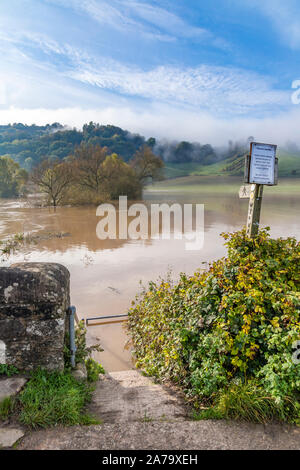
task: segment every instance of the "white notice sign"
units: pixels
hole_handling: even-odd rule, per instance
[[[251,143],[251,151],[250,170],[249,183],[261,184],[270,185],[274,185],[275,181],[275,162],[276,152],[277,146],[271,144]]]
[[[250,198],[251,189],[251,185],[244,185],[240,187],[239,194],[239,198],[242,199]]]

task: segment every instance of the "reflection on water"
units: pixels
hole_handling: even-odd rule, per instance
[[[96,207],[58,208],[56,212],[48,209],[27,208],[18,203],[4,202],[0,205],[0,229],[1,237],[18,232],[45,231],[70,233],[67,237],[42,240],[27,252],[14,255],[10,262],[25,261],[48,261],[62,263],[68,268],[71,274],[71,299],[76,308],[80,318],[95,316],[124,313],[140,288],[140,280],[144,283],[157,278],[170,270],[175,279],[182,270],[191,273],[201,267],[203,262],[211,261],[226,254],[219,233],[240,229],[246,220],[248,201],[238,199],[239,180],[221,184],[217,183],[217,191],[213,191],[210,185],[205,185],[196,191],[179,184],[176,188],[155,187],[153,191],[145,191],[146,203],[178,203],[183,204],[194,203],[205,204],[205,237],[204,246],[201,251],[185,251],[185,240],[99,240],[96,235],[96,226],[99,219],[96,215]],[[264,197],[261,224],[272,226],[271,235],[276,236],[295,236],[300,240],[300,191],[293,191],[282,194],[268,193],[268,187]],[[130,368],[130,354],[124,347],[126,336],[122,324],[89,327],[90,342],[100,341],[105,351],[98,357],[108,370],[120,370]]]

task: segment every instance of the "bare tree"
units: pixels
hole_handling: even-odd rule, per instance
[[[104,179],[102,165],[107,155],[107,148],[98,145],[84,144],[76,148],[72,162],[75,171],[77,184],[98,193],[101,191],[101,187]]]
[[[31,177],[32,181],[40,187],[41,191],[48,196],[49,203],[55,207],[61,203],[65,197],[68,190],[74,182],[74,173],[70,162],[61,161],[63,162],[44,160],[33,170]]]

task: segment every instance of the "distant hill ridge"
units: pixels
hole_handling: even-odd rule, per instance
[[[125,161],[129,160],[142,145],[151,145],[152,141],[148,142],[145,138],[136,134],[132,134],[118,127],[110,125],[104,126],[92,123],[84,125],[82,131],[65,127],[58,123],[44,126],[18,124],[0,126],[0,155],[9,155],[23,167],[27,169],[31,169],[35,165],[43,158],[57,158],[62,159],[73,153],[76,146],[84,142],[108,147],[111,153],[116,153],[121,156]]]
[[[210,144],[203,145],[184,141],[178,142],[158,141],[153,137],[147,139],[139,134],[135,134],[114,125],[102,125],[91,122],[84,125],[82,130],[72,129],[63,126],[59,123],[48,124],[44,126],[18,124],[0,125],[0,156],[6,155],[11,157],[23,167],[29,170],[45,157],[62,159],[73,153],[75,146],[86,143],[108,147],[110,153],[116,153],[126,161],[130,160],[136,152],[144,145],[151,147],[154,153],[161,156],[164,160],[173,163],[180,163],[195,162],[205,164],[213,164],[220,159]]]
[[[84,125],[82,130],[72,129],[57,122],[45,126],[29,125],[19,123],[0,125],[0,156],[6,155],[11,157],[25,169],[30,170],[44,158],[63,159],[74,152],[75,147],[82,143],[86,143],[108,147],[109,153],[116,153],[126,161],[130,160],[138,149],[147,144],[155,153],[164,159],[166,167],[165,173],[166,177],[173,177],[194,174],[212,174],[242,175],[244,170],[244,157],[247,145],[232,144],[221,152],[214,149],[211,145],[185,141],[177,142],[164,140],[160,142],[153,137],[148,139],[138,134],[133,133],[113,125],[102,125],[92,122]],[[279,176],[300,176],[300,152],[296,150],[292,152],[279,152]]]

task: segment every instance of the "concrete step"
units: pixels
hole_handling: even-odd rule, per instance
[[[186,410],[180,397],[176,396],[171,389],[154,383],[151,379],[143,376],[136,370],[113,372],[103,377],[98,383],[89,411],[100,418],[104,424],[93,426],[78,426],[70,428],[55,427],[51,429],[35,431],[24,437],[17,449],[52,450],[56,449],[121,450],[148,449],[165,450],[232,450],[241,449],[248,450],[291,449],[295,450],[300,448],[300,429],[293,426],[271,424],[266,426],[257,424],[208,420],[195,422],[188,420]]]
[[[92,402],[89,407],[89,412],[98,417],[104,423],[119,423],[139,421],[142,422],[183,420],[187,418],[187,413],[182,401],[172,393],[171,389],[155,383],[149,378],[144,376],[137,370],[127,370],[129,371],[112,372],[104,376],[97,384],[96,390],[93,394]]]
[[[300,450],[300,429],[292,426],[274,425],[266,425],[208,420],[195,422],[190,421],[168,422],[137,422],[109,424],[94,426],[78,426],[70,428],[57,428],[35,431],[25,436],[18,448],[22,450],[127,450],[143,449],[150,450],[263,450]]]

